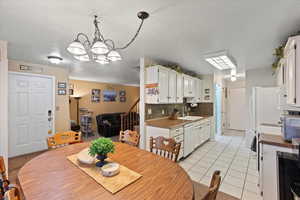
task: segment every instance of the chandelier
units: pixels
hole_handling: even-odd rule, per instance
[[[100,30],[99,26],[100,22],[98,20],[96,14],[94,17],[94,21],[93,21],[95,28],[94,37],[92,42],[86,34],[82,33],[78,33],[74,41],[67,46],[67,51],[76,59],[83,62],[94,61],[101,64],[107,64],[111,62],[122,60],[119,50],[125,49],[131,45],[135,40],[139,33],[142,27],[144,20],[150,16],[147,12],[141,11],[137,15],[141,21],[139,26],[135,34],[129,42],[122,47],[116,47],[114,41],[111,39],[104,38],[104,37]]]

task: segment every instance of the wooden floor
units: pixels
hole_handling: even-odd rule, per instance
[[[16,180],[18,172],[22,166],[35,157],[39,155],[44,152],[38,152],[36,153],[29,154],[27,155],[19,156],[14,158],[10,158],[8,162],[9,168],[8,166],[9,179],[11,182],[12,183],[16,183]],[[195,200],[201,200],[204,194],[208,191],[208,187],[204,185],[200,184],[196,182],[193,182],[194,186],[195,198]],[[233,197],[222,192],[218,192],[217,200],[238,200],[237,198]]]

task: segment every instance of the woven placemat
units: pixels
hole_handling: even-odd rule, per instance
[[[77,159],[77,154],[75,154],[68,157],[66,158],[70,161],[81,170],[84,172],[107,190],[113,194],[114,194],[121,190],[130,184],[142,177],[142,175],[133,171],[122,165],[120,165],[120,172],[118,175],[111,177],[105,177],[101,175],[100,169],[93,164],[94,165],[89,165],[81,164]]]

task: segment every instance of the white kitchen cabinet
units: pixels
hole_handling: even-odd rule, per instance
[[[177,87],[177,72],[173,71],[174,70],[169,70],[168,75],[168,85],[167,83],[168,91],[168,103],[176,103],[177,95],[176,97]]]
[[[294,37],[290,37],[284,50],[284,54],[286,66],[286,83],[287,103],[289,105],[299,107],[300,105],[300,75],[300,47],[299,49],[300,41],[300,36],[296,36]]]
[[[196,92],[195,99],[197,103],[203,102],[202,101],[202,83],[203,85],[202,80],[198,79],[196,79]]]
[[[210,139],[211,125],[211,121],[209,117],[208,119],[206,119],[195,122],[190,123],[185,126],[184,127],[184,157],[188,156],[190,154],[197,148],[203,144]]]
[[[201,103],[203,98],[202,95],[202,80],[198,79],[199,78],[194,78],[194,97],[192,98],[188,98],[187,101],[189,103]]]
[[[189,154],[193,152],[194,148],[194,141],[195,131],[194,129],[195,127],[193,123],[191,123],[184,126],[184,157],[188,156]]]
[[[168,92],[169,88],[168,86],[169,82],[168,80],[169,74],[169,70],[165,68],[159,68],[158,71],[158,75],[159,79],[158,83],[159,87],[159,102],[162,103],[168,103],[169,99],[169,95]]]
[[[207,103],[213,103],[213,82],[210,80],[202,80],[202,102]]]
[[[191,77],[191,97],[195,97],[196,95],[196,81],[197,79],[193,77]]]
[[[162,66],[156,65],[158,66],[153,66],[146,68],[146,83],[145,85],[146,103],[153,104],[173,103],[177,103],[177,72],[174,71]]]
[[[179,73],[177,73],[176,80],[177,78],[176,85],[176,103],[183,103],[183,75]]]
[[[279,185],[278,178],[279,180],[278,173],[277,151],[293,153],[292,149],[288,148],[271,145],[265,144],[260,144],[261,153],[260,158],[260,167],[259,184],[263,197],[264,200],[279,200],[279,191],[278,189]]]
[[[184,97],[188,97],[191,98],[195,97],[196,84],[195,83],[195,78],[192,77],[187,75],[183,75],[183,80],[184,84],[183,89],[184,87]]]

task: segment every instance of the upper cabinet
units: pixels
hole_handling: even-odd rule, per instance
[[[183,75],[183,79],[184,87],[183,86],[184,92],[183,91],[184,97],[192,98],[195,97],[196,89],[196,80],[195,78],[188,75]]]
[[[286,46],[284,50],[285,66],[285,74],[286,82],[285,80],[286,94],[287,95],[286,100],[287,104],[291,106],[295,106],[299,107],[300,105],[300,52],[300,36],[290,37],[289,39]]]
[[[202,90],[203,85],[202,80],[198,79],[196,79],[196,90],[195,99],[197,103],[199,103],[203,101]]]
[[[167,83],[168,91],[168,103],[176,103],[177,97],[176,95],[177,91],[177,72],[172,70],[169,70],[168,77],[168,85]]]
[[[176,79],[177,77],[176,84],[176,103],[183,103],[183,75],[178,73],[177,74]]]
[[[149,67],[146,68],[145,91],[146,97],[145,102],[149,104],[179,103],[183,103],[183,98],[187,98],[187,102],[192,103],[213,102],[212,95],[213,86],[213,82],[209,79],[210,80],[202,80],[185,74],[179,73],[175,71],[165,67],[158,65]]]
[[[159,65],[155,65],[157,66],[153,66],[146,68],[146,80],[145,89],[146,97],[145,102],[151,104],[174,103],[181,103],[183,102],[182,91],[182,75],[173,70],[167,68]]]
[[[201,102],[209,103],[213,103],[213,81],[209,80],[202,80],[202,98]]]

